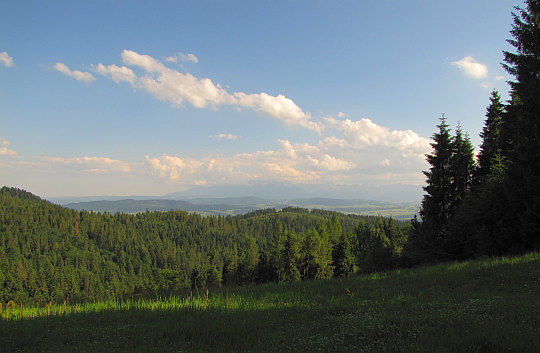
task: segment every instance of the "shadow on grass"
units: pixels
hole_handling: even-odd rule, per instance
[[[223,290],[210,297],[210,304],[205,307],[177,307],[169,310],[137,308],[68,314],[30,319],[0,320],[0,352],[7,352],[536,352],[540,351],[540,336],[537,331],[540,326],[540,263],[538,254],[531,261],[495,262],[478,261],[462,264],[451,264],[365,276],[357,276],[346,279],[239,288],[232,293]],[[228,300],[235,301],[235,305],[228,305]]]

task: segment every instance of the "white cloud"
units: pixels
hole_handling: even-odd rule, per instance
[[[165,57],[165,61],[169,62],[178,63],[178,60],[181,60],[183,62],[190,61],[196,63],[198,63],[198,57],[191,53],[186,54],[180,53],[177,54],[173,56]]]
[[[422,173],[428,166],[424,156],[431,152],[430,139],[422,137],[410,130],[394,130],[378,125],[369,119],[354,121],[349,119],[339,120],[329,117],[325,121],[328,128],[338,133],[334,136],[326,136],[316,144],[302,143],[294,143],[286,139],[278,140],[280,146],[276,149],[237,154],[232,156],[211,156],[203,158],[195,158],[163,155],[159,157],[146,157],[147,164],[154,173],[172,183],[189,185],[202,180],[209,184],[240,183],[255,181],[275,181],[297,183],[314,183],[367,184],[382,185],[396,183],[422,185],[426,179]],[[388,172],[391,165],[392,173]]]
[[[355,149],[359,149],[372,146],[394,148],[400,151],[406,156],[411,157],[415,157],[423,159],[425,154],[430,152],[431,148],[430,144],[431,140],[420,136],[411,130],[391,130],[386,127],[381,126],[366,118],[356,121],[346,119],[342,121],[329,117],[325,119],[329,125],[334,127],[344,135],[344,140],[340,141],[335,138],[330,140],[326,140],[324,143],[332,145],[339,144],[342,148],[347,147]]]
[[[163,154],[162,156],[155,158],[145,157],[150,166],[162,177],[166,177],[173,181],[181,181],[185,176],[183,175],[192,175],[199,171],[204,164],[203,162],[194,160],[184,159],[174,156],[170,156]]]
[[[321,154],[318,158],[310,155],[306,156],[307,161],[316,169],[328,171],[340,171],[349,170],[355,167],[355,163],[351,162],[331,156],[328,154]]]
[[[96,80],[95,79],[95,78],[91,73],[78,71],[76,70],[73,71],[68,68],[65,64],[59,62],[55,64],[54,68],[58,71],[79,81],[81,81],[88,84]]]
[[[355,163],[321,152],[319,147],[306,144],[292,144],[287,140],[279,140],[280,148],[276,150],[258,151],[251,153],[241,153],[227,157],[216,156],[199,159],[194,159],[187,157],[170,156],[165,154],[153,158],[146,156],[147,165],[160,177],[165,178],[170,182],[180,184],[188,184],[203,180],[209,183],[228,183],[232,182],[239,183],[257,180],[270,181],[286,181],[295,183],[310,182],[322,179],[327,175],[337,172],[342,172],[355,168]]]
[[[496,76],[495,79],[499,81],[504,79],[506,77],[501,75],[500,76]]]
[[[322,129],[322,124],[311,121],[311,115],[302,111],[292,100],[282,95],[272,96],[265,93],[255,94],[246,94],[241,92],[237,92],[233,94],[237,99],[237,105],[244,107],[248,107],[253,109],[268,116],[276,118],[283,121],[287,126],[301,126],[320,133]]]
[[[453,62],[450,64],[456,66],[460,69],[464,71],[466,75],[472,78],[477,79],[486,78],[488,75],[488,70],[487,66],[478,62],[477,60],[470,56],[467,56],[462,59],[458,61]]]
[[[2,138],[0,138],[0,155],[12,156],[16,156],[17,154],[17,152],[8,148],[8,147],[10,144],[10,142]]]
[[[133,84],[134,88],[141,88],[146,90],[158,99],[169,102],[176,106],[180,106],[186,101],[198,108],[234,103],[234,98],[223,89],[219,84],[215,84],[208,78],[199,79],[188,73],[184,74],[166,67],[159,61],[147,55],[141,55],[133,51],[125,50],[122,53],[123,62],[127,65],[140,67],[150,75],[139,76]]]
[[[127,173],[132,171],[131,165],[127,162],[104,157],[76,157],[70,158],[56,157],[52,157],[42,156],[37,159],[52,165],[61,165],[69,167],[77,167],[84,171],[94,173],[120,172]]]
[[[304,143],[292,143],[288,140],[279,140],[280,146],[277,150],[258,151],[251,153],[242,153],[231,156],[217,156],[195,159],[188,157],[171,156],[164,154],[158,157],[146,157],[147,165],[154,174],[174,184],[189,185],[203,181],[208,184],[244,183],[255,181],[272,181],[298,183],[324,183],[359,184],[371,183],[378,185],[387,183],[422,184],[425,178],[421,172],[427,168],[424,156],[418,156],[416,151],[409,153],[390,144],[382,143],[381,147],[352,145],[350,141],[329,136],[315,145]],[[387,172],[391,163],[393,173]],[[432,151],[427,148],[424,153]]]
[[[211,137],[218,139],[232,140],[233,141],[238,139],[238,136],[230,134],[231,133],[227,134],[222,133]]]
[[[100,63],[95,67],[97,72],[101,74],[112,78],[116,82],[125,81],[130,83],[135,88],[144,89],[158,99],[166,101],[180,108],[186,101],[197,108],[216,108],[221,105],[227,105],[252,109],[264,115],[280,120],[290,127],[300,126],[320,133],[323,128],[322,124],[312,121],[310,113],[306,113],[291,100],[283,95],[273,96],[266,93],[248,94],[241,92],[230,93],[217,83],[208,78],[198,78],[188,73],[184,73],[168,68],[160,61],[148,55],[142,55],[130,50],[123,50],[122,55],[122,60],[125,65],[138,67],[147,73],[137,77],[128,67],[106,66]],[[121,69],[123,74],[114,76],[112,72],[119,72]]]
[[[328,116],[325,120],[327,127],[337,130],[341,135],[329,136],[319,141],[318,146],[321,152],[333,156],[338,156],[342,159],[354,163],[355,167],[349,170],[346,174],[338,175],[336,182],[349,183],[372,183],[378,185],[385,183],[401,183],[421,185],[424,181],[424,177],[421,171],[427,168],[425,155],[431,152],[430,139],[422,137],[410,130],[394,130],[381,126],[366,118],[355,121],[349,119],[338,120]],[[394,174],[388,174],[388,167],[391,163]]]
[[[137,78],[135,74],[131,69],[124,66],[120,67],[115,65],[106,66],[101,63],[93,67],[96,72],[104,76],[110,77],[113,81],[117,83],[122,82],[128,82],[134,84]]]
[[[0,53],[0,62],[3,63],[4,66],[9,67],[13,67],[14,65],[12,57],[10,57],[6,51]]]

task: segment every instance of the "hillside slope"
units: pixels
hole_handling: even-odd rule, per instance
[[[145,212],[134,214],[111,214],[72,210],[52,204],[22,190],[4,187],[0,191],[0,301],[14,300],[18,303],[46,303],[50,301],[77,300],[94,300],[103,298],[178,291],[183,288],[207,286],[234,285],[337,276],[360,269],[364,271],[394,266],[404,240],[407,223],[378,217],[363,217],[318,210],[287,208],[280,210],[260,210],[239,216],[203,216],[183,211]],[[346,242],[349,247],[346,260],[340,250]],[[357,243],[357,255],[352,254],[350,247]],[[359,241],[369,244],[370,248],[360,248]]]
[[[381,352],[516,352],[531,353],[540,351],[540,301],[540,253],[532,253],[523,256],[485,259],[337,279],[269,285],[203,292],[200,296],[173,297],[148,301],[115,301],[83,305],[61,305],[39,310],[18,308],[7,313],[13,320],[0,320],[0,346],[8,351],[31,352],[98,351],[133,352]]]

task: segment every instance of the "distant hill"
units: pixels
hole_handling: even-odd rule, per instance
[[[147,211],[157,211],[180,210],[215,215],[238,215],[261,209],[270,208],[281,209],[288,206],[335,211],[350,214],[375,216],[379,215],[404,220],[410,219],[418,212],[419,206],[418,202],[396,203],[358,199],[352,200],[324,198],[308,198],[288,200],[274,200],[255,197],[230,197],[226,198],[198,198],[187,201],[179,200],[156,199],[144,200],[137,199],[109,200],[92,201],[68,203],[63,206],[71,209],[115,213],[135,213]]]
[[[289,201],[288,205],[311,209],[324,209],[349,214],[355,214],[359,215],[392,217],[396,219],[407,220],[411,219],[419,212],[420,202],[388,202],[371,200],[357,199],[352,200],[342,199],[320,198],[311,198],[307,199],[298,199]]]
[[[123,200],[119,200],[113,201],[105,200],[71,203],[65,205],[65,207],[80,210],[107,212],[115,213],[116,212],[130,213],[143,212],[147,210],[165,211],[173,209],[186,210],[192,210],[193,206],[191,203],[183,201],[163,200],[143,200],[125,199]]]
[[[110,200],[93,201],[70,203],[63,206],[76,210],[80,210],[115,213],[136,213],[148,211],[161,211],[178,210],[201,213],[201,214],[222,215],[232,215],[243,214],[260,208],[248,205],[229,205],[216,203],[208,205],[194,204],[186,201],[176,200],[167,200],[157,199],[145,200],[123,199],[125,200],[108,201]]]

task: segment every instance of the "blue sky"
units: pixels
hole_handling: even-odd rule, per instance
[[[429,141],[443,112],[453,128],[459,122],[477,147],[491,90],[496,87],[506,99],[510,77],[501,69],[502,50],[509,50],[512,7],[523,3],[509,0],[488,0],[441,2],[424,0],[396,1],[0,1],[0,184],[20,187],[46,197],[73,195],[158,195],[194,187],[261,182],[283,182],[299,185],[309,184],[375,186],[394,185],[424,185],[422,171],[428,168],[423,155],[430,152]]]

